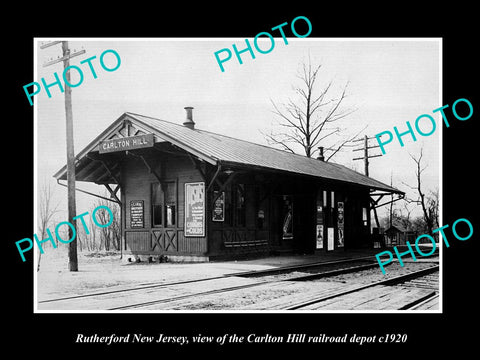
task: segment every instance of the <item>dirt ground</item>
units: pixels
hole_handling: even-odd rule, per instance
[[[247,271],[267,269],[299,263],[334,260],[341,258],[371,255],[371,252],[343,254],[336,253],[320,256],[316,255],[276,256],[258,259],[201,263],[129,263],[120,257],[120,252],[78,252],[78,272],[69,272],[67,248],[59,248],[45,252],[42,256],[36,282],[37,288],[37,301],[61,298],[84,294],[90,294],[152,284],[170,283],[209,278]],[[356,283],[365,283],[384,276],[378,267],[365,272],[366,277],[358,278],[358,274],[352,273],[324,279],[312,288],[312,283],[291,284],[270,289],[259,287],[243,293],[230,292],[219,297],[215,295],[195,299],[196,303],[179,303],[172,309],[202,309],[206,310],[231,309],[254,306],[256,302],[300,292],[306,295],[320,285],[327,288],[343,284]],[[404,260],[406,263],[404,267],[394,264],[387,266],[387,277],[394,276],[429,264]],[[190,283],[181,291],[208,291],[208,282]],[[235,278],[229,278],[228,286],[236,284],[235,279],[241,282],[262,280]],[[147,296],[148,290],[141,296]]]
[[[220,276],[226,274],[252,270],[271,268],[272,265],[255,264],[248,261],[242,263],[234,261],[226,262],[194,263],[129,263],[120,258],[120,252],[95,252],[91,253],[83,252],[78,252],[78,272],[72,272],[68,271],[68,257],[67,250],[59,248],[43,253],[40,262],[40,269],[37,273],[37,292],[38,300],[69,296],[107,290],[114,287],[125,287],[167,282],[174,282]]]

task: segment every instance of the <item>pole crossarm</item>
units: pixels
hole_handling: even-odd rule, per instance
[[[65,61],[77,56],[84,54],[87,51],[83,50],[80,50],[80,51],[66,55],[57,59],[49,61],[43,64],[43,67],[45,67],[61,62]]]
[[[52,41],[50,42],[45,43],[41,45],[40,44],[40,49],[44,49],[58,44],[62,43],[62,41]]]
[[[376,146],[368,146],[367,149],[375,148],[379,148],[381,146],[377,145],[374,145]],[[364,150],[363,146],[362,148],[354,149],[351,151],[362,151]]]
[[[354,162],[356,160],[362,160],[364,161],[365,175],[369,177],[369,163],[368,159],[371,158],[382,156],[382,154],[376,155],[369,155],[368,150],[369,149],[380,147],[381,146],[376,145],[372,146],[369,146],[368,141],[370,139],[366,134],[363,139],[357,139],[354,141],[359,141],[363,140],[364,144],[363,143],[363,147],[351,150],[354,151],[364,151],[364,156],[360,157],[353,158]]]

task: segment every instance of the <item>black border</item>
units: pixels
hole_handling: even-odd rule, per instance
[[[269,344],[261,347],[268,349],[270,355],[288,348],[306,356],[324,356],[324,351],[338,356],[351,349],[355,354],[372,355],[372,350],[383,356],[396,355],[415,357],[422,354],[439,355],[449,349],[466,353],[474,348],[476,324],[470,320],[476,312],[475,275],[479,228],[478,211],[473,211],[477,201],[476,123],[479,112],[478,93],[474,88],[478,76],[475,71],[476,47],[474,6],[458,3],[422,9],[405,3],[384,4],[383,8],[358,4],[354,7],[343,3],[328,8],[319,3],[306,5],[300,9],[294,9],[292,4],[276,4],[275,11],[266,4],[263,12],[244,3],[203,6],[199,9],[183,3],[183,9],[154,5],[124,7],[121,3],[111,5],[103,12],[96,6],[74,4],[54,10],[47,3],[41,10],[30,8],[22,13],[13,29],[9,22],[2,23],[4,34],[15,34],[6,41],[9,55],[3,69],[7,73],[6,102],[7,115],[3,119],[8,132],[2,147],[5,161],[3,176],[7,197],[4,217],[6,259],[4,296],[6,303],[4,309],[12,318],[4,322],[7,333],[5,344],[9,350],[24,351],[26,344],[34,353],[56,358],[67,354],[105,356],[135,350],[137,355],[165,356],[171,352],[180,355],[191,350],[205,350],[199,356],[209,356],[212,352],[227,350],[257,352],[260,346],[256,344],[205,345],[184,347],[152,344],[107,346],[100,344],[75,344],[76,334],[115,334],[140,333],[155,336],[160,332],[171,335],[205,335],[214,336],[235,333],[239,335],[258,334],[286,335],[292,333],[339,335],[356,333],[363,336],[388,333],[408,333],[407,344],[342,345],[332,344]],[[26,101],[22,86],[33,81],[33,37],[59,36],[78,37],[235,37],[248,38],[300,15],[308,17],[313,26],[312,37],[443,37],[443,104],[451,104],[459,98],[467,98],[474,106],[474,116],[466,122],[451,120],[451,127],[443,129],[443,172],[444,224],[452,224],[457,218],[468,218],[474,226],[474,236],[466,242],[451,241],[451,247],[444,250],[444,314],[285,314],[33,314],[33,260],[30,252],[25,263],[21,262],[14,241],[33,235],[33,113]]]

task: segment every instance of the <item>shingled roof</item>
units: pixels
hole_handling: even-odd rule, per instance
[[[182,125],[159,119],[127,112],[119,118],[77,155],[77,165],[83,168],[88,165],[88,152],[98,152],[98,145],[100,141],[112,138],[125,121],[129,121],[134,126],[146,133],[153,133],[155,137],[155,142],[169,142],[182,149],[213,165],[238,166],[280,171],[294,174],[298,174],[360,185],[375,190],[382,190],[402,194],[401,191],[365,175],[361,174],[342,165],[310,158],[262,145],[199,129],[192,129]],[[53,176],[58,179],[66,179],[66,165]],[[89,181],[87,177],[79,180]]]

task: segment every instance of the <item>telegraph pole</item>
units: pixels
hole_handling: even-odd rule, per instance
[[[75,228],[75,234],[71,227],[69,227],[69,239],[73,239],[69,244],[69,249],[68,253],[69,261],[69,271],[78,271],[77,243],[76,232],[76,221],[73,219],[76,215],[75,182],[75,160],[73,134],[73,119],[71,97],[71,87],[67,85],[70,84],[70,71],[66,69],[70,66],[70,58],[83,54],[86,50],[82,50],[71,54],[68,45],[68,41],[54,41],[40,46],[41,49],[61,43],[62,47],[63,57],[56,60],[48,62],[43,65],[45,67],[63,61],[64,69],[64,79],[66,82],[64,91],[65,95],[66,130],[67,164],[67,183],[68,216],[68,220]]]
[[[377,155],[369,155],[368,150],[369,149],[373,148],[377,148],[381,147],[379,145],[369,146],[368,145],[368,140],[373,138],[368,138],[367,134],[366,136],[365,134],[364,139],[358,139],[353,141],[363,141],[364,143],[363,148],[359,148],[352,150],[355,151],[362,151],[364,152],[364,156],[355,158],[352,160],[364,160],[365,171],[365,175],[369,177],[369,163],[368,159],[370,158],[382,156],[381,154]]]

